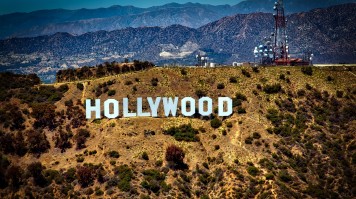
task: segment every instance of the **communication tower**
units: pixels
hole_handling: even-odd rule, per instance
[[[286,26],[287,20],[286,20],[284,7],[283,0],[278,0],[275,4],[274,9],[275,11],[274,16],[275,20],[274,37],[274,42],[273,46],[274,52],[274,57],[273,57],[276,63],[278,62],[281,64],[287,64],[289,61],[289,55],[288,57],[289,52],[288,39],[286,28]]]

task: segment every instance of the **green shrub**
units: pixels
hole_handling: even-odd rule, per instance
[[[273,180],[274,179],[274,175],[272,173],[268,173],[265,175],[267,181],[268,180]]]
[[[220,83],[217,85],[217,89],[224,89],[225,87],[226,86],[222,83]]]
[[[246,114],[246,109],[242,107],[238,107],[238,111],[237,109],[238,114]]]
[[[114,90],[109,90],[108,92],[108,96],[114,96],[116,93],[116,91]]]
[[[131,183],[130,183],[133,177],[133,173],[131,169],[126,165],[122,165],[118,167],[115,167],[114,170],[115,175],[117,175],[120,180],[118,184],[119,189],[122,191],[127,192],[131,190]]]
[[[252,176],[256,176],[259,172],[258,168],[257,168],[254,166],[250,166],[247,168],[247,172]]]
[[[222,124],[223,123],[219,120],[221,119],[215,118],[213,119],[212,119],[210,123],[211,127],[215,129],[220,127]]]
[[[128,80],[126,80],[124,84],[125,85],[132,85],[133,84],[132,81]]]
[[[260,139],[261,137],[260,133],[256,132],[253,133],[253,138],[256,139]]]
[[[77,83],[76,87],[77,85],[77,89],[81,90],[82,92],[84,88],[84,85],[81,83]]]
[[[77,156],[77,162],[79,163],[84,162],[84,157],[83,156],[79,156],[78,158]]]
[[[290,182],[292,180],[292,176],[285,170],[281,170],[283,171],[280,171],[278,175],[279,179],[285,182]]]
[[[253,140],[253,138],[251,137],[247,137],[245,140],[245,144],[252,144]]]
[[[237,77],[230,77],[229,79],[230,83],[237,83]]]
[[[168,190],[172,188],[164,182],[166,175],[154,169],[149,169],[151,170],[145,170],[142,172],[144,176],[144,181],[142,181],[141,185],[142,187],[155,193],[158,195],[159,191],[162,190],[166,192],[166,191],[170,191]]]
[[[183,76],[187,75],[187,73],[186,69],[181,69],[181,73]]]
[[[155,166],[160,167],[163,165],[163,161],[162,160],[158,160],[155,162]]]
[[[286,79],[284,74],[280,74],[279,77],[280,80],[285,80]]]
[[[242,69],[242,73],[245,77],[250,78],[251,76],[251,75],[246,69]]]
[[[102,196],[104,193],[101,189],[97,189],[95,192],[95,195],[98,196]]]
[[[313,75],[313,71],[312,67],[308,66],[306,67],[302,67],[301,69],[302,73],[307,75],[312,76]]]
[[[281,85],[278,83],[271,85],[265,85],[263,90],[264,90],[265,93],[270,94],[274,94],[280,92],[282,89]]]
[[[342,98],[344,94],[344,92],[339,90],[336,92],[336,96],[339,98]]]
[[[118,152],[116,151],[112,151],[108,152],[109,157],[114,158],[119,158],[120,156]]]
[[[148,160],[149,160],[149,156],[148,156],[147,152],[143,152],[141,157],[143,158],[141,159]]]
[[[206,91],[200,90],[201,89],[197,90],[196,89],[195,93],[198,97],[199,98],[205,97],[207,95]]]
[[[177,141],[180,141],[195,142],[199,141],[199,137],[195,136],[200,132],[198,130],[193,128],[191,125],[192,124],[185,124],[178,127],[172,127],[168,129],[163,132],[165,135],[169,135],[173,136]]]
[[[327,76],[327,81],[332,82],[330,81],[334,81],[334,78],[330,76]]]
[[[151,85],[153,86],[157,86],[159,81],[158,82],[158,78],[152,78],[151,81]]]

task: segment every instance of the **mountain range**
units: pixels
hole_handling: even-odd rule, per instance
[[[57,71],[62,69],[96,65],[105,62],[132,60],[147,60],[161,66],[169,64],[195,65],[197,62],[195,56],[199,54],[208,56],[211,62],[230,65],[234,62],[243,62],[254,61],[253,51],[254,47],[260,45],[262,40],[273,32],[273,15],[269,13],[253,13],[249,14],[240,14],[229,16],[207,24],[199,28],[192,28],[181,25],[172,25],[165,27],[144,27],[134,28],[130,27],[112,31],[103,31],[91,32],[76,36],[69,33],[58,33],[51,35],[23,38],[13,38],[0,41],[0,71],[11,71],[19,73],[37,73],[44,82],[53,82]],[[309,12],[295,13],[287,16],[288,21],[287,30],[289,38],[291,57],[302,57],[306,52],[315,54],[314,63],[356,63],[356,16],[356,3],[351,3],[320,9],[315,9]]]
[[[223,17],[239,14],[247,14],[257,12],[264,12],[269,13],[273,12],[273,5],[275,0],[247,0],[235,5],[221,5],[215,6],[206,4],[192,3],[181,4],[173,3],[147,8],[139,8],[131,6],[114,6],[107,8],[90,9],[68,10],[61,9],[51,10],[43,10],[26,13],[15,13],[0,16],[0,39],[15,37],[30,37],[44,35],[50,35],[59,32],[67,32],[71,34],[78,35],[90,32],[102,30],[110,31],[130,27],[147,27],[156,26],[165,27],[177,24],[193,28],[198,28],[206,24],[217,20]],[[285,1],[286,10],[288,14],[306,11],[316,8],[323,8],[334,5],[355,2],[355,0],[314,0],[312,1],[300,0]]]

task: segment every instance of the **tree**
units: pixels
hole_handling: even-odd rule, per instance
[[[28,165],[27,169],[30,175],[34,178],[34,182],[38,185],[43,187],[44,186],[48,183],[43,175],[42,171],[45,169],[40,162],[35,162]]]
[[[178,166],[184,165],[183,159],[184,161],[185,154],[182,148],[179,147],[175,145],[170,145],[166,150],[166,157],[165,157],[168,162],[173,164],[173,166]]]
[[[88,166],[79,166],[78,168],[77,166],[76,174],[78,181],[81,185],[82,187],[86,187],[91,184],[94,180],[94,169]]]
[[[210,125],[211,123],[211,127],[215,128],[215,129],[220,127],[222,124],[222,122],[217,118],[213,118],[215,119],[211,120]]]
[[[27,140],[29,152],[33,153],[37,153],[40,154],[47,151],[50,147],[50,145],[44,132],[43,132],[39,130],[29,130],[27,131],[26,132]]]

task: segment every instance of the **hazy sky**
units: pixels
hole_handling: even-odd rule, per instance
[[[147,7],[161,5],[168,3],[174,2],[178,3],[195,2],[205,4],[211,4],[216,5],[229,4],[234,5],[238,3],[243,0],[181,0],[0,0],[0,15],[9,13],[18,12],[28,12],[36,10],[61,8],[66,9],[91,8],[108,7],[115,5],[132,5],[138,7]]]

